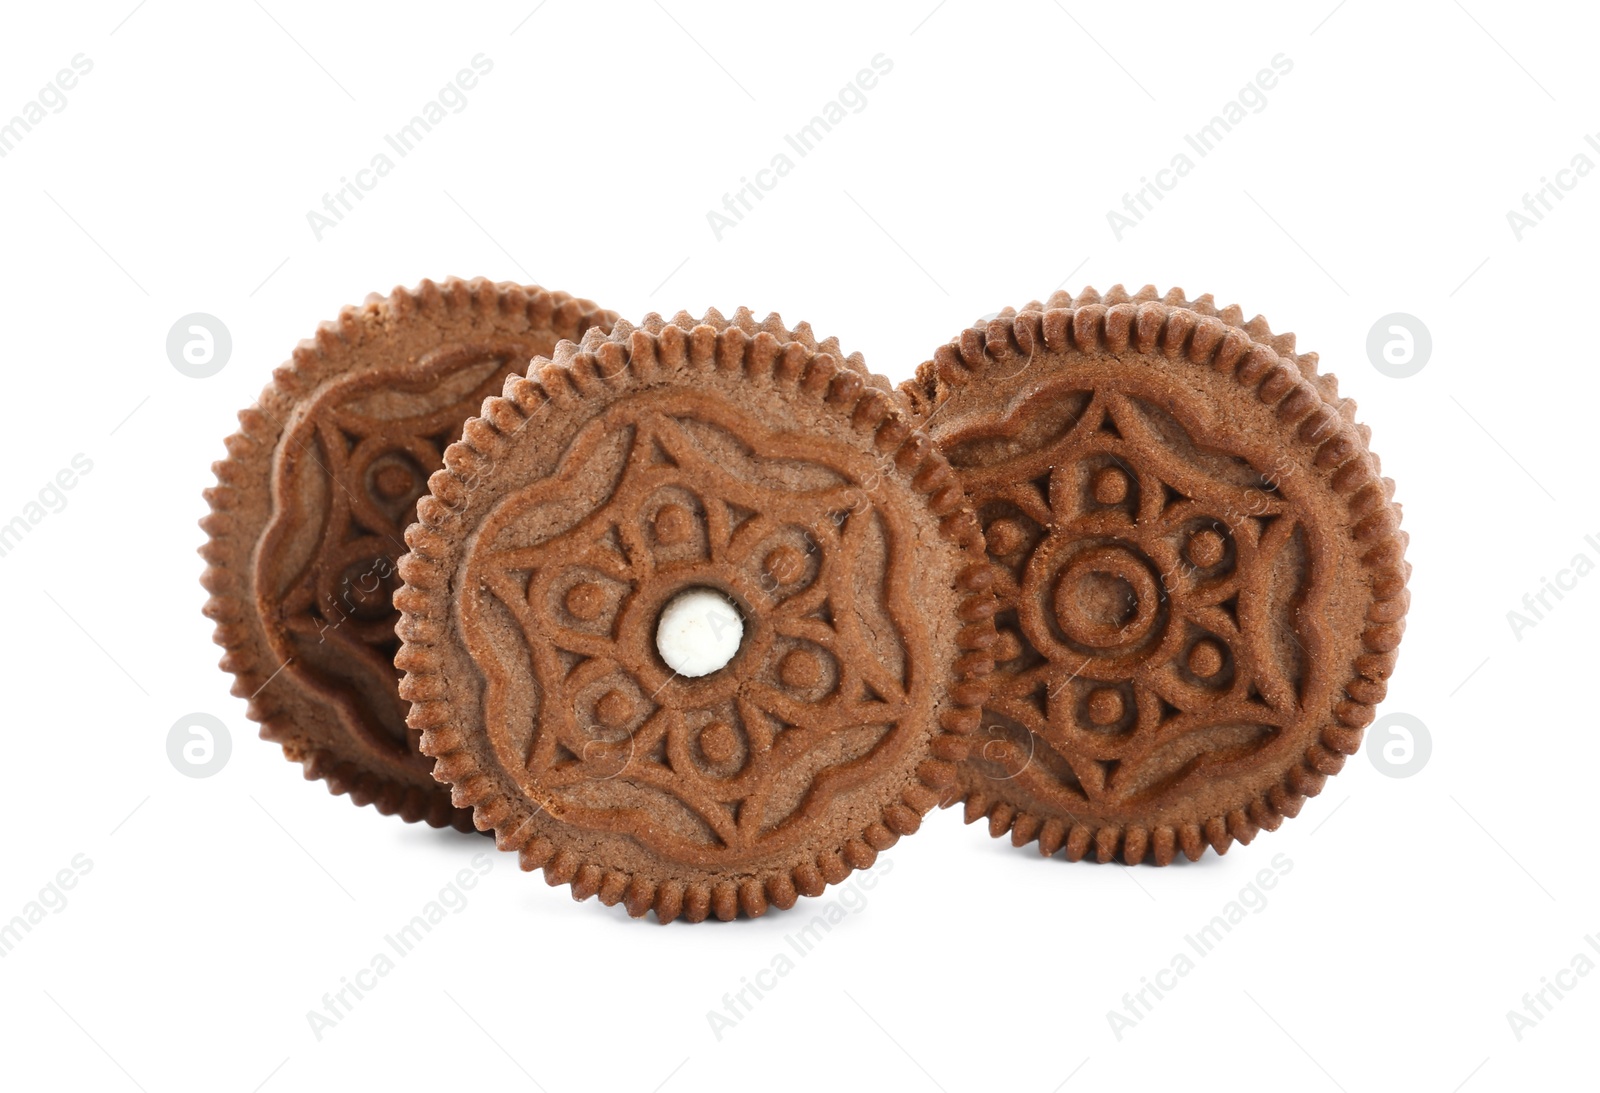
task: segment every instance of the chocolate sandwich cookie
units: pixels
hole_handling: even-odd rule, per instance
[[[236,677],[232,693],[249,699],[248,714],[305,774],[382,812],[471,831],[470,813],[453,807],[405,724],[406,704],[399,699],[393,595],[404,534],[447,445],[459,437],[462,424],[514,371],[592,328],[609,329],[616,316],[587,301],[535,287],[448,279],[347,308],[297,347],[253,406],[239,413],[240,430],[227,440],[228,458],[213,465],[218,484],[204,493],[213,511],[200,522],[210,539],[199,551],[209,564],[201,581],[212,594],[203,610],[216,623],[215,640],[227,650],[220,665]]]
[[[1400,510],[1352,404],[1293,342],[1237,309],[1147,288],[1131,296],[1119,287],[1107,293],[1058,294],[962,332],[902,386],[920,421],[958,472],[984,528],[999,609],[992,694],[951,802],[964,798],[968,823],[987,816],[991,833],[1077,860],[1169,863],[1179,851],[1196,860],[1208,845],[1220,854],[1295,815],[1358,748],[1395,665],[1408,599]]]
[[[550,883],[658,920],[753,917],[839,882],[911,831],[949,788],[984,699],[993,606],[979,528],[947,463],[896,409],[895,398],[842,360],[836,344],[741,311],[731,319],[651,316],[559,347],[470,419],[421,502],[400,569],[402,694],[413,702],[409,720],[461,808]]]

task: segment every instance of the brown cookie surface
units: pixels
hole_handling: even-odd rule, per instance
[[[1131,296],[1119,287],[1106,294],[1057,295],[961,333],[902,387],[920,421],[955,467],[985,530],[999,610],[992,694],[956,791],[970,823],[986,816],[995,837],[1010,831],[1016,846],[1037,839],[1042,853],[1166,864],[1180,851],[1192,859],[1277,827],[1354,754],[1393,669],[1408,599],[1399,505],[1333,376],[1317,374],[1315,354],[1295,355],[1293,335],[1275,337],[1262,319],[1148,288]]]
[[[952,782],[966,733],[977,727],[993,633],[980,533],[947,464],[862,371],[841,360],[836,345],[740,310],[732,320],[652,317],[560,347],[471,419],[421,503],[400,568],[402,694],[412,701],[410,722],[457,802],[549,882],[659,920],[752,917],[839,882],[917,826]],[[700,653],[724,643],[724,664],[672,670],[663,654],[675,608],[700,597],[720,606],[702,619]]]
[[[347,308],[300,345],[253,406],[239,413],[240,430],[227,440],[228,458],[213,465],[218,484],[205,492],[212,513],[204,519],[206,614],[216,622],[215,640],[227,650],[220,666],[236,676],[233,693],[249,699],[248,714],[312,778],[324,778],[331,790],[409,820],[472,831],[470,814],[453,806],[405,724],[406,704],[399,699],[393,595],[404,534],[447,445],[459,437],[462,424],[510,373],[592,327],[608,329],[616,317],[589,302],[536,287],[448,279]]]

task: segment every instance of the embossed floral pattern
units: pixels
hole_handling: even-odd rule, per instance
[[[1312,562],[1319,529],[1308,508],[1295,502],[1298,484],[1287,468],[1253,466],[1182,407],[1163,409],[1133,382],[1099,381],[1089,389],[1068,379],[1033,397],[1061,409],[1059,433],[1022,455],[963,470],[968,491],[980,499],[1001,609],[997,672],[975,767],[991,780],[1015,779],[1019,788],[1065,811],[1141,815],[1210,772],[1234,769],[1272,748],[1322,700],[1328,685],[1309,650],[1319,642],[1317,611],[1328,589]]]
[[[865,454],[815,437],[773,434],[720,398],[679,391],[627,398],[582,430],[566,450],[557,473],[507,497],[484,522],[468,562],[466,585],[486,590],[466,605],[464,629],[474,661],[487,677],[487,728],[499,762],[549,813],[581,828],[627,832],[662,854],[681,860],[735,862],[797,842],[834,796],[899,761],[917,731],[930,671],[910,651],[927,647],[910,597],[910,520],[899,497],[877,487],[875,466]],[[695,586],[716,589],[741,613],[745,635],[732,663],[700,679],[677,677],[654,649],[655,619],[675,594]]]
[[[286,669],[335,704],[352,735],[373,749],[414,766],[427,767],[406,730],[393,659],[398,646],[392,595],[400,583],[395,562],[406,549],[403,538],[432,472],[442,466],[442,452],[485,396],[499,389],[518,353],[509,349],[496,353],[482,348],[441,350],[415,370],[371,372],[331,386],[289,423],[274,468],[275,495],[281,500],[258,553],[258,585],[267,596],[265,616],[278,622],[267,633]]]

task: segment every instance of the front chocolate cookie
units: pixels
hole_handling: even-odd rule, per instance
[[[221,665],[236,676],[233,693],[249,699],[248,714],[312,778],[324,778],[331,790],[405,819],[472,831],[469,813],[453,807],[409,733],[394,666],[396,565],[419,498],[465,419],[529,360],[596,325],[608,330],[615,316],[587,301],[533,287],[449,279],[348,308],[299,348],[252,407],[240,413],[241,430],[227,441],[229,457],[213,466],[219,484],[205,492],[213,512],[201,522],[210,537],[200,554],[210,563],[201,581],[212,594],[205,608],[227,653]]]
[[[410,722],[461,806],[551,882],[661,920],[756,915],[837,882],[913,830],[948,787],[983,698],[992,609],[978,528],[945,461],[896,413],[892,399],[824,343],[741,311],[733,320],[653,317],[563,346],[470,420],[421,503],[401,568],[403,694],[413,701]]]
[[[992,833],[1068,856],[1165,864],[1180,850],[1192,859],[1279,826],[1357,749],[1394,666],[1407,600],[1399,506],[1332,376],[1317,375],[1314,355],[1295,356],[1292,336],[1274,337],[1263,321],[1149,288],[1133,297],[1118,288],[1107,294],[1058,295],[967,331],[925,364],[904,391],[960,477],[985,529],[1000,610],[993,693],[958,789],[970,822],[987,816]]]

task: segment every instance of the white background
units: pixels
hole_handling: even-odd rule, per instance
[[[1590,865],[1599,749],[1592,692],[1600,576],[1588,575],[1518,640],[1506,615],[1581,552],[1600,562],[1594,475],[1594,261],[1600,176],[1587,176],[1519,242],[1505,216],[1600,133],[1595,16],[1582,5],[1439,0],[1299,4],[859,3],[544,2],[450,4],[124,1],[6,6],[0,17],[0,119],[19,109],[80,52],[94,67],[0,163],[6,362],[0,524],[81,452],[94,467],[0,564],[4,627],[6,814],[0,921],[18,913],[79,853],[93,866],[0,963],[0,1083],[12,1088],[693,1090],[698,1089],[1110,1090],[1257,1086],[1481,1091],[1591,1085],[1600,973],[1585,978],[1518,1040],[1506,1016],[1600,935],[1600,886]],[[896,380],[975,317],[1066,287],[1176,284],[1292,328],[1358,402],[1404,505],[1415,569],[1409,630],[1385,712],[1411,713],[1431,729],[1432,760],[1413,778],[1386,778],[1364,752],[1296,820],[1223,858],[1159,870],[1041,860],[941,812],[884,857],[866,900],[719,1041],[705,1016],[778,954],[828,897],[751,923],[659,926],[550,889],[503,854],[454,913],[320,1041],[306,1018],[488,844],[378,816],[303,780],[243,717],[200,611],[201,492],[225,434],[298,339],[368,292],[450,274],[536,282],[591,297],[627,316],[747,304],[835,334]],[[305,216],[480,52],[494,70],[344,221],[317,240]],[[721,242],[705,217],[881,52],[893,72]],[[1293,72],[1138,225],[1116,238],[1105,216],[1280,53]],[[1120,1041],[1106,1018],[1278,854],[1293,868],[1245,921]],[[188,312],[213,313],[232,330],[232,359],[209,380],[180,376],[165,356],[167,329]],[[1381,375],[1365,352],[1369,328],[1391,311],[1417,315],[1433,333],[1432,359],[1409,380]],[[192,711],[222,718],[234,750],[217,776],[186,778],[167,759],[168,727]]]

